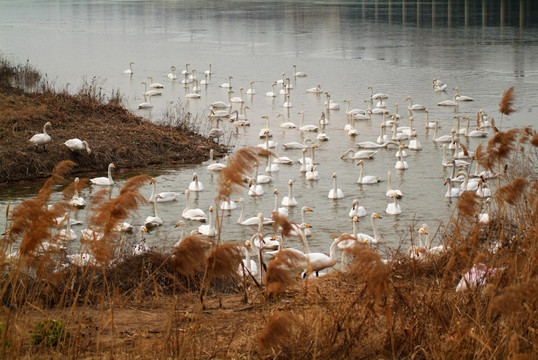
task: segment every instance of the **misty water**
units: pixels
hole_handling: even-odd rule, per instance
[[[354,198],[370,213],[375,212],[383,217],[375,222],[387,246],[397,247],[401,240],[405,249],[410,245],[410,231],[427,222],[430,228],[443,230],[453,212],[455,201],[444,197],[448,187],[443,184],[451,169],[441,165],[443,150],[431,140],[434,131],[425,129],[425,112],[415,112],[413,125],[423,149],[418,151],[407,149],[409,170],[395,170],[397,146],[378,149],[374,159],[364,160],[364,175],[377,175],[384,181],[373,185],[359,185],[357,160],[343,160],[339,157],[349,148],[359,151],[355,143],[376,140],[380,132],[381,115],[372,115],[371,120],[356,120],[357,136],[350,136],[346,130],[346,99],[350,100],[351,108],[366,108],[371,92],[387,94],[386,107],[392,115],[398,102],[401,126],[409,126],[408,98],[429,108],[429,120],[437,119],[440,125],[439,135],[447,135],[456,125],[454,108],[437,106],[440,101],[453,99],[454,87],[475,101],[459,103],[457,115],[471,117],[471,131],[476,127],[476,113],[482,109],[499,124],[498,104],[505,90],[515,85],[517,112],[503,119],[502,129],[536,125],[538,108],[538,34],[535,5],[531,1],[511,2],[503,12],[495,2],[437,1],[433,3],[360,1],[353,2],[237,1],[2,1],[0,5],[0,50],[3,56],[16,63],[28,62],[44,73],[57,88],[75,92],[85,83],[97,82],[106,95],[118,89],[124,96],[124,106],[137,115],[158,123],[180,105],[197,118],[200,131],[206,134],[213,125],[207,119],[211,101],[228,101],[227,89],[218,87],[232,76],[233,96],[240,96],[240,88],[244,88],[244,104],[251,127],[237,129],[227,119],[220,124],[226,132],[221,141],[232,146],[232,152],[242,147],[264,143],[257,133],[267,125],[263,115],[268,116],[278,154],[298,161],[301,157],[301,150],[284,150],[281,144],[310,138],[317,146],[315,153],[320,181],[308,181],[300,171],[300,164],[279,165],[279,171],[271,173],[272,181],[262,186],[266,194],[258,198],[242,193],[233,198],[245,198],[247,217],[260,212],[269,217],[274,205],[274,189],[279,189],[279,203],[288,193],[288,181],[293,180],[293,193],[298,205],[289,209],[289,220],[301,223],[301,206],[312,207],[305,220],[313,227],[309,242],[312,250],[327,252],[334,233],[352,232],[352,224],[348,214]],[[207,211],[214,202],[218,173],[209,172],[206,164],[160,169],[128,171],[119,166],[114,173],[113,197],[118,194],[124,180],[136,174],[149,172],[156,179],[158,191],[184,191],[196,172],[205,189],[191,199],[191,205]],[[150,245],[170,245],[179,237],[179,231],[174,227],[185,205],[185,194],[176,201],[157,205],[164,225],[146,236]],[[0,186],[0,212],[36,195],[43,182],[25,183]],[[329,121],[325,129],[329,141],[317,141],[316,134],[280,128],[281,118],[299,125],[300,110],[304,110],[305,124],[316,124],[323,111]],[[222,241],[248,240],[256,229],[236,224],[239,213],[239,209],[224,214]],[[210,84],[201,88],[200,99],[186,99],[182,73],[187,63],[200,82],[211,64]],[[137,108],[149,76],[164,86],[163,95],[151,97],[152,109],[143,111]],[[391,199],[386,196],[388,171],[392,172],[392,187],[403,191],[400,215],[387,215],[385,210]],[[283,107],[285,96],[267,97],[273,82],[290,77],[290,108]],[[326,110],[326,95],[307,94],[306,90],[319,84],[340,106],[340,110]],[[128,219],[137,229],[154,208],[147,204]],[[459,137],[471,151],[492,137],[490,128],[486,138]],[[333,185],[333,173],[337,174],[338,184],[345,196],[337,200],[328,199],[328,194]],[[369,216],[359,220],[359,232],[373,234]],[[431,79],[440,79],[448,85],[445,92],[434,92]],[[88,203],[95,190],[88,188],[81,192]],[[178,79],[173,81],[166,76],[175,65]],[[187,233],[201,223],[186,221]],[[308,76],[295,78],[293,65]],[[51,199],[58,202],[62,197],[59,187]],[[148,198],[152,190],[149,184],[141,190]],[[72,216],[84,219],[87,211],[82,210]],[[123,73],[133,61],[133,75]],[[265,174],[266,161],[260,163],[260,173]],[[251,83],[256,95],[246,95]],[[4,228],[6,221],[2,215],[0,228]],[[74,251],[79,245],[75,242],[69,246]],[[240,104],[233,104],[232,109],[240,110]],[[49,131],[55,141],[53,128]]]

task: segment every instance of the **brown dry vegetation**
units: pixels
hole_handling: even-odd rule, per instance
[[[83,266],[66,263],[64,251],[44,248],[44,242],[59,243],[52,219],[63,212],[67,205],[61,203],[52,209],[45,208],[53,186],[61,182],[73,165],[68,162],[59,163],[38,196],[20,204],[9,213],[10,230],[1,240],[0,262],[1,276],[0,346],[1,358],[109,359],[159,358],[196,359],[222,358],[249,359],[505,359],[535,359],[538,352],[538,191],[536,131],[528,128],[495,134],[485,150],[477,149],[478,161],[489,170],[511,169],[497,176],[498,190],[491,199],[491,221],[485,225],[477,222],[476,213],[481,211],[484,200],[471,193],[461,197],[448,227],[437,232],[435,240],[445,244],[445,251],[435,255],[424,250],[419,258],[411,258],[405,249],[372,248],[362,243],[349,250],[350,264],[321,277],[304,280],[300,276],[288,276],[288,269],[270,262],[267,277],[261,282],[252,277],[233,274],[241,263],[243,244],[208,240],[198,236],[187,237],[174,249],[161,249],[132,256],[121,235],[111,230],[129,212],[138,208],[137,186],[146,179],[143,175],[126,182],[118,198],[108,199],[107,193],[97,194],[91,208],[94,229],[106,234],[101,241],[89,241],[81,248],[96,259]],[[71,336],[61,338],[58,347],[30,344],[30,336],[37,322],[55,318],[62,321]],[[489,269],[483,284],[460,292],[455,290],[460,280],[476,263]],[[242,185],[232,171],[219,174],[219,192],[215,205]],[[246,159],[262,155],[259,149],[247,148],[230,157],[229,166],[251,174],[252,169],[242,167]],[[284,237],[294,225],[282,217],[275,217]],[[18,257],[10,258],[3,255],[12,243],[22,244]],[[279,286],[265,286],[275,278]],[[381,255],[389,255],[390,261],[384,262]]]
[[[170,109],[166,120],[167,126],[156,125],[130,113],[121,104],[121,95],[114,91],[109,97],[102,92],[99,81],[95,79],[86,82],[76,94],[70,95],[65,91],[56,91],[51,84],[29,65],[15,66],[0,58],[0,183],[26,179],[31,180],[50,176],[54,166],[63,160],[72,160],[77,164],[73,170],[75,175],[93,172],[105,173],[109,163],[114,163],[118,169],[133,168],[147,168],[151,166],[164,166],[199,163],[208,159],[210,147],[217,152],[226,152],[225,148],[208,139],[198,135],[195,131],[200,128],[200,120],[179,109]],[[44,125],[49,120],[53,126],[47,130],[52,138],[52,143],[46,146],[46,152],[36,152],[35,147],[28,141],[34,134],[41,133]],[[62,143],[71,138],[79,138],[88,142],[92,151],[91,157],[84,153],[76,156]]]

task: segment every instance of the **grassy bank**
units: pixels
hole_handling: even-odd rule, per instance
[[[186,113],[179,103],[168,110],[162,125],[156,125],[130,113],[123,107],[121,94],[117,91],[105,95],[98,79],[87,80],[75,94],[69,94],[66,87],[60,91],[38,71],[29,64],[15,66],[0,57],[0,133],[0,183],[50,177],[53,169],[61,160],[75,161],[74,175],[93,173],[105,173],[109,163],[114,163],[118,169],[200,163],[208,159],[210,147],[218,153],[227,151],[224,147],[200,135],[204,120]],[[41,147],[37,148],[28,140],[35,134],[41,133],[46,122],[53,124],[47,131],[53,141],[45,147],[46,151]],[[63,142],[72,138],[86,139],[93,153],[73,153]]]

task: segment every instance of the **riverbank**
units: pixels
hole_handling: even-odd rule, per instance
[[[0,60],[0,168],[0,183],[46,178],[50,176],[54,167],[63,160],[72,160],[77,164],[73,169],[73,176],[82,176],[90,174],[106,174],[108,163],[114,163],[117,169],[140,169],[156,166],[169,166],[201,163],[209,158],[209,150],[214,149],[216,153],[225,153],[227,148],[196,133],[194,123],[204,119],[194,119],[191,114],[185,113],[180,109],[170,113],[165,125],[156,125],[127,111],[121,104],[121,95],[117,93],[106,96],[96,91],[96,84],[89,84],[76,94],[53,90],[52,86],[42,81],[39,72],[29,66],[15,66]],[[63,143],[72,137],[87,141],[91,150],[91,155],[85,152],[74,153]],[[53,124],[46,129],[52,140],[45,146],[46,152],[41,145],[37,148],[28,140],[35,134],[42,133],[46,122]]]

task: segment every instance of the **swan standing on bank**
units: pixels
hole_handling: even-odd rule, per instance
[[[65,145],[75,154],[76,154],[80,151],[86,151],[88,155],[91,155],[91,150],[89,146],[87,141],[85,139],[84,141],[77,138],[73,138],[65,141],[64,144]]]
[[[33,135],[28,141],[35,145],[36,151],[37,153],[38,149],[38,146],[43,145],[43,151],[46,151],[45,145],[49,143],[51,143],[51,137],[47,132],[46,130],[48,126],[52,127],[52,123],[47,121],[44,125],[43,129],[43,133]]]

